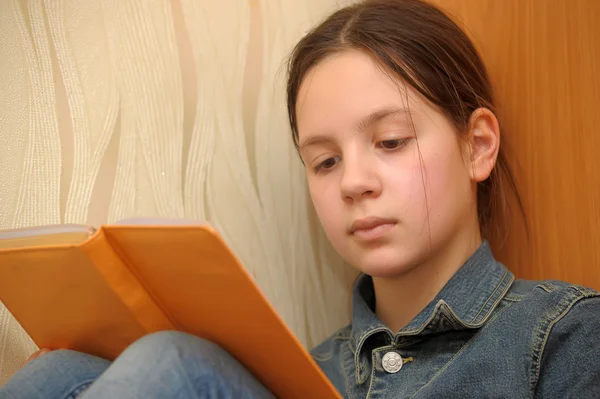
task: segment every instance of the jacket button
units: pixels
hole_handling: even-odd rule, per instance
[[[389,373],[396,373],[403,367],[403,362],[402,357],[397,353],[392,351],[385,354],[382,359],[382,365],[384,370]]]

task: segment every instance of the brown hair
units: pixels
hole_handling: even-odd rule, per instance
[[[298,134],[296,104],[299,88],[306,74],[323,59],[335,53],[350,49],[362,50],[374,58],[385,70],[412,87],[433,104],[442,110],[459,132],[466,132],[472,112],[481,107],[495,111],[493,93],[486,69],[473,44],[462,30],[446,15],[434,6],[419,0],[368,0],[338,10],[302,38],[292,52],[288,66],[287,101],[289,119],[295,144],[298,149]],[[495,168],[488,179],[478,184],[477,197],[478,218],[483,236],[487,238],[490,234],[491,220],[506,222],[508,204],[504,186],[505,182],[513,192],[524,217],[524,212],[513,174],[507,160],[505,152],[501,144]]]

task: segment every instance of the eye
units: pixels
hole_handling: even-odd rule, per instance
[[[377,144],[386,150],[394,150],[402,147],[406,145],[409,139],[395,139],[391,140],[383,140]]]
[[[322,169],[330,169],[334,167],[338,161],[338,157],[332,157],[325,160],[319,164],[315,167],[315,172],[317,172]]]

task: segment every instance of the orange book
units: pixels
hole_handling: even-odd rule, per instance
[[[146,334],[163,330],[179,330],[213,341],[226,349],[279,398],[341,398],[309,354],[278,315],[247,271],[215,230],[208,225],[181,223],[159,224],[122,223],[97,228],[75,225],[50,226],[39,228],[0,231],[0,299],[40,348],[67,348],[113,360],[128,346]]]

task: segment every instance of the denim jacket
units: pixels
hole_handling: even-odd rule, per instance
[[[353,291],[352,322],[312,350],[313,357],[343,396],[350,399],[410,398],[600,398],[600,294],[591,289],[558,281],[534,281],[515,280],[511,272],[495,260],[488,243],[484,242],[428,305],[406,326],[395,335],[374,314],[374,293],[371,277],[364,275],[359,279]]]

